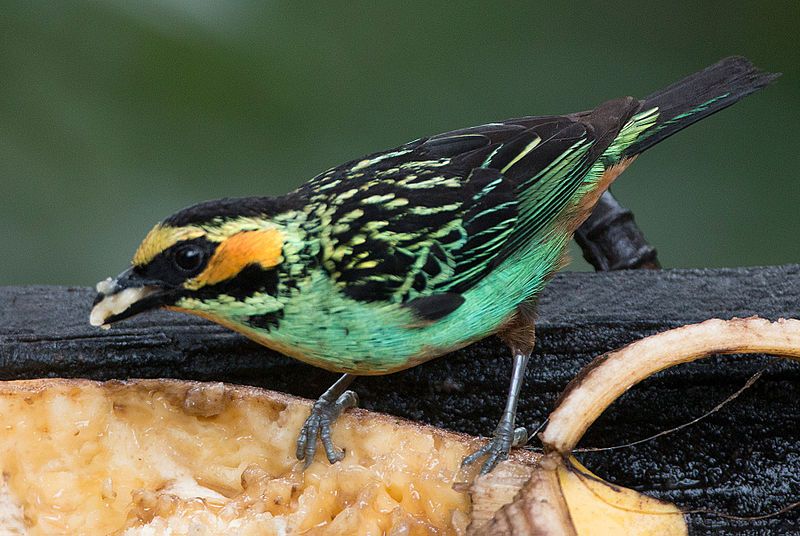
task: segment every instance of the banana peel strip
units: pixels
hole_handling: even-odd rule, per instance
[[[720,320],[715,319],[681,327],[651,336],[594,359],[567,386],[540,437],[546,453],[513,502],[500,508],[493,519],[480,526],[471,527],[473,534],[609,535],[624,534],[680,535],[689,533],[682,512],[675,506],[602,481],[579,464],[570,454],[586,431],[611,403],[633,386],[655,373],[670,367],[712,355],[762,353],[800,360],[800,320],[784,319],[773,322],[752,316],[745,319]]]

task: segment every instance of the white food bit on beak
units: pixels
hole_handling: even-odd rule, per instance
[[[93,308],[90,315],[90,325],[97,326],[108,330],[111,326],[105,323],[106,319],[112,316],[120,313],[128,309],[131,305],[148,296],[157,290],[152,287],[136,287],[132,288],[128,288],[114,294],[107,295],[98,303]],[[108,279],[97,284],[98,292],[102,292],[101,287],[106,289],[114,286]]]
[[[96,291],[101,294],[107,295],[112,293],[114,289],[115,285],[115,280],[109,277],[101,281],[96,284]]]

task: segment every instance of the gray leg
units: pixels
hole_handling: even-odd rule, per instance
[[[462,466],[470,465],[484,456],[488,456],[481,469],[481,474],[485,474],[491,471],[497,463],[507,458],[509,451],[512,446],[524,445],[528,440],[527,431],[522,427],[514,429],[517,404],[524,377],[525,370],[530,354],[515,352],[513,358],[513,371],[506,406],[496,429],[492,440],[480,449],[466,457],[462,462]]]
[[[331,438],[331,426],[345,408],[358,406],[358,397],[354,391],[346,390],[356,376],[345,374],[334,383],[313,405],[310,416],[306,420],[301,430],[297,441],[296,456],[299,460],[305,459],[305,466],[308,467],[313,461],[317,447],[317,437],[321,440],[328,459],[330,463],[334,463],[344,458],[344,452],[335,448]]]

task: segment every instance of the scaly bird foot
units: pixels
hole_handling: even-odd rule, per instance
[[[488,456],[481,468],[480,474],[483,475],[488,473],[501,461],[505,460],[508,456],[509,452],[512,447],[519,446],[526,444],[528,439],[527,430],[523,427],[513,428],[513,424],[508,422],[501,422],[496,429],[492,440],[476,451],[464,458],[462,462],[462,467],[471,465],[484,456]]]
[[[317,437],[321,440],[328,459],[330,463],[334,463],[344,458],[344,452],[334,446],[331,436],[331,426],[345,409],[358,406],[358,395],[353,391],[347,390],[333,402],[324,395],[314,404],[310,414],[301,429],[297,442],[296,455],[297,459],[305,461],[306,468],[312,463],[317,449]]]

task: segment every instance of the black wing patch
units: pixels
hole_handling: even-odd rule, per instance
[[[466,133],[462,134],[449,135],[430,138],[419,147],[432,156],[440,157],[452,157],[488,146],[491,142],[490,138],[482,134],[476,133]]]
[[[448,292],[415,298],[405,303],[404,306],[412,310],[416,317],[424,321],[434,321],[443,318],[454,311],[463,304],[465,300],[463,296],[459,294]]]

